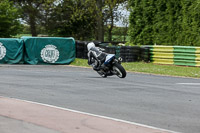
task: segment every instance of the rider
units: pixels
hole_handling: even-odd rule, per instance
[[[96,45],[92,42],[90,42],[90,44],[89,42],[87,46],[88,52],[88,64],[90,65],[92,64],[94,70],[98,71],[99,69],[100,71],[100,67],[102,63],[103,62],[104,62],[106,55],[107,54],[101,51],[102,49],[99,48],[95,46]],[[93,57],[97,62],[98,63],[94,63],[92,60]]]

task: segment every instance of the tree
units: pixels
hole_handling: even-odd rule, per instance
[[[40,9],[41,5],[45,3],[45,0],[13,0],[18,6],[22,11],[22,13],[21,18],[29,25],[30,25],[31,32],[32,36],[37,36],[38,32],[37,34],[36,25],[40,23],[39,19],[41,15],[40,13]],[[41,12],[43,12],[42,10]]]
[[[129,29],[129,33],[131,40],[131,42],[137,45],[143,44],[143,40],[141,36],[141,35],[143,32],[144,26],[145,28],[145,23],[143,18],[143,14],[144,10],[143,12],[144,9],[142,4],[142,0],[129,0],[129,4],[131,8],[131,13],[129,18],[130,24]]]
[[[31,32],[32,36],[37,36],[38,32],[41,31],[51,36],[72,36],[77,39],[82,40],[91,40],[96,39],[100,41],[104,41],[104,25],[106,21],[109,26],[108,31],[111,41],[112,35],[112,31],[114,23],[118,17],[116,12],[118,4],[127,0],[95,0],[97,1],[91,0],[12,0],[22,12],[21,18],[24,20],[25,24],[29,25]]]
[[[163,45],[167,43],[168,36],[167,32],[168,34],[168,22],[167,24],[168,18],[166,17],[167,11],[166,13],[167,7],[167,5],[166,4],[168,0],[158,0],[156,6],[155,4],[156,8],[155,17],[152,19],[154,20],[153,23],[153,29],[154,33],[153,38],[153,43],[150,44],[163,44]]]
[[[170,0],[129,0],[129,4],[131,8],[131,12],[129,20],[130,20],[129,34],[131,37],[131,42],[135,44],[146,45],[158,44],[159,45],[200,45],[200,16],[199,12],[200,8],[200,0],[176,0],[178,1]]]
[[[114,25],[114,20],[118,20],[118,14],[117,10],[119,5],[119,1],[117,0],[109,1],[111,0],[107,0],[105,1],[104,14],[104,24],[105,22],[108,30],[108,41],[110,41],[111,43],[112,39],[112,32]]]
[[[181,34],[180,41],[184,42],[186,46],[187,45],[196,45],[200,43],[200,12],[199,14],[200,6],[200,2],[199,0],[191,1],[186,0],[182,0],[181,2],[182,8],[182,14],[183,18],[182,20],[181,27],[184,32],[184,33]]]
[[[121,34],[122,37],[123,35],[123,40],[125,43],[127,36],[128,29],[129,23],[129,18],[128,20],[130,13],[129,15],[129,10],[128,1],[127,1],[123,3],[122,4],[122,9],[124,12],[124,13],[120,15],[120,19],[123,26],[121,29],[122,29]]]
[[[48,33],[54,36],[72,36],[77,39],[80,40],[90,39],[94,39],[96,34],[96,27],[97,23],[96,18],[97,20],[96,9],[97,11],[95,1],[87,0],[66,0],[61,2],[53,9],[53,10],[50,14],[47,24]]]
[[[15,8],[13,3],[8,0],[1,0],[0,3],[0,37],[11,37],[12,35],[16,35],[20,30],[19,13],[19,11]]]
[[[131,9],[130,21],[129,34],[131,37],[131,42],[135,44],[147,45],[151,44],[166,45],[181,45],[200,46],[200,12],[199,14],[200,6],[200,0],[177,0],[179,1],[169,0],[129,0],[129,2]],[[146,32],[148,28],[152,32]]]
[[[98,10],[97,11],[98,16],[97,19],[97,29],[96,40],[103,41],[104,41],[104,29],[103,14],[103,10],[102,12],[104,4],[104,0],[96,0],[96,5]]]
[[[165,15],[167,19],[168,26],[167,30],[168,40],[167,40],[169,44],[173,44],[172,43],[175,45],[178,45],[178,41],[177,43],[179,37],[178,37],[181,33],[181,29],[182,17],[183,19],[181,12],[182,8],[180,2],[180,0],[179,1],[169,0],[168,0],[166,4],[167,8],[166,11],[166,15]],[[179,43],[181,43],[180,41]]]
[[[97,23],[98,24],[97,27],[98,34],[97,35],[97,40],[102,41],[104,41],[104,35],[106,31],[106,29],[104,29],[104,25],[106,26],[108,34],[108,40],[111,41],[112,41],[112,31],[114,26],[114,22],[118,21],[120,16],[121,16],[120,12],[118,12],[118,6],[122,3],[128,1],[126,0],[97,0],[97,5],[98,11],[97,9],[98,13],[97,11],[98,16]]]

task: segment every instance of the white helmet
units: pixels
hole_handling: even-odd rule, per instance
[[[91,43],[88,43],[87,47],[88,51],[92,48],[96,46],[95,45],[93,42],[89,42]]]

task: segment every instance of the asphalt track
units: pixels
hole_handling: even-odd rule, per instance
[[[48,65],[44,66],[18,65],[0,65],[0,96],[9,97],[42,103],[89,113],[138,123],[155,127],[183,133],[200,133],[200,79],[173,77],[154,75],[144,74],[128,73],[126,79],[120,79],[114,76],[106,78],[102,78],[91,69],[66,66],[62,66]],[[22,123],[21,121],[9,120],[12,123],[18,124]],[[30,123],[23,126],[32,128],[36,130],[37,127],[30,126]],[[10,119],[0,115],[0,119]],[[1,123],[3,122],[1,120],[0,125],[6,125]],[[40,129],[43,131],[50,129]],[[50,131],[53,133],[57,131]]]

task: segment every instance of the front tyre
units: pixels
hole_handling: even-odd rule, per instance
[[[123,68],[121,64],[115,63],[113,67],[113,70],[116,75],[120,78],[125,78],[126,76],[126,72],[124,68]]]

